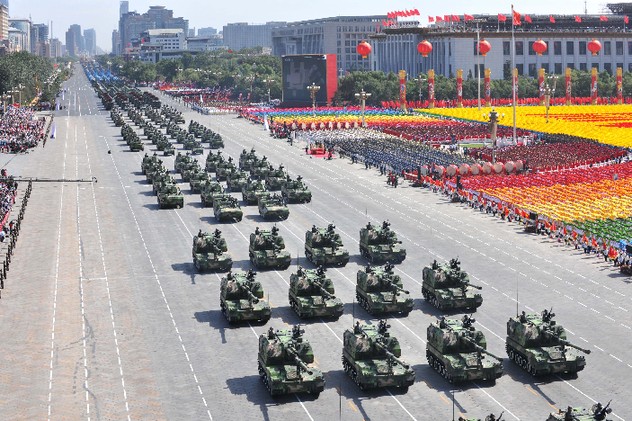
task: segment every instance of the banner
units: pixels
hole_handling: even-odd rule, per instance
[[[567,67],[565,71],[565,97],[566,105],[571,105],[572,82],[571,79],[571,68]]]
[[[622,75],[622,69],[621,67],[617,67],[616,74],[616,81],[617,103],[619,104],[623,104],[623,96]]]
[[[539,68],[541,69],[538,69],[538,80],[539,98],[539,102],[540,106],[545,105],[545,72],[543,68]]]
[[[428,99],[429,101],[428,108],[434,108],[435,102],[435,73],[433,69],[428,70]]]
[[[591,70],[591,102],[593,105],[597,104],[598,93],[597,74],[597,69],[598,68],[594,67]]]
[[[518,101],[518,69],[514,67],[513,71],[512,86],[512,94],[513,96],[512,101]]]
[[[400,86],[399,97],[400,106],[403,111],[407,111],[406,102],[406,71],[401,69],[398,73]]]
[[[487,68],[484,71],[484,90],[485,106],[487,107],[491,106],[491,69]]]
[[[461,108],[463,105],[463,70],[461,69],[457,69],[456,76],[456,93],[457,107]]]

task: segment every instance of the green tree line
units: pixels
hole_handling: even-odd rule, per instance
[[[61,70],[57,77],[52,78],[54,71],[54,63],[50,59],[33,55],[27,52],[16,52],[0,57],[0,94],[10,94],[11,91],[17,91],[22,85],[21,94],[23,103],[29,102],[36,96],[38,92],[42,92],[41,101],[51,102],[60,88],[60,85],[65,79],[66,66],[58,65]],[[15,92],[13,94],[16,102],[18,101],[19,93]]]

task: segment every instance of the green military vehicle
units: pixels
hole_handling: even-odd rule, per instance
[[[325,228],[318,228],[314,225],[311,230],[306,231],[305,236],[305,254],[308,260],[317,266],[337,266],[341,267],[346,265],[349,260],[349,252],[344,248],[339,234],[335,232],[335,227],[332,223]]]
[[[235,169],[228,174],[226,180],[227,186],[227,190],[231,192],[241,192],[243,187],[247,184],[248,179],[248,175],[243,171],[237,170]]]
[[[213,182],[210,174],[201,170],[190,175],[189,184],[192,192],[197,193],[201,193],[202,187],[209,183]]]
[[[584,369],[586,363],[585,356],[577,352],[577,350],[590,355],[591,350],[582,348],[567,341],[565,329],[553,320],[555,314],[545,309],[541,314],[528,314],[524,312],[519,316],[511,317],[507,323],[506,351],[510,359],[529,373],[534,376],[563,373],[569,373],[574,374]]]
[[[278,228],[274,225],[270,231],[265,230],[261,230],[257,227],[254,233],[250,233],[249,256],[250,262],[254,267],[259,268],[287,269],[291,262],[291,258],[290,253],[285,250],[285,244],[283,238],[278,233]]]
[[[172,143],[168,141],[165,137],[164,139],[159,139],[157,143],[157,150],[162,151],[164,156],[171,156],[175,155],[175,149]]]
[[[373,264],[381,264],[386,262],[395,263],[401,263],[406,257],[406,250],[400,246],[401,241],[398,241],[397,236],[390,228],[390,222],[384,221],[381,227],[375,227],[369,222],[366,227],[360,229],[360,243],[359,241],[360,254]]]
[[[208,142],[211,149],[215,149],[224,148],[224,143],[221,135],[207,128],[202,135],[202,142]]]
[[[265,178],[266,183],[270,191],[276,191],[281,190],[282,186],[286,181],[286,174],[283,165],[280,165],[277,170],[270,166],[270,170],[267,174]]]
[[[180,166],[180,172],[183,182],[189,182],[190,178],[196,174],[203,172],[202,168],[197,160],[193,159],[193,160]]]
[[[274,169],[272,165],[270,165],[265,155],[261,159],[257,159],[251,166],[250,172],[252,177],[264,180],[267,175],[270,171]]]
[[[383,266],[368,266],[363,270],[359,270],[357,274],[356,297],[359,305],[372,315],[390,313],[400,313],[406,316],[412,310],[414,302],[408,291],[403,289],[401,278],[393,273],[393,265],[389,263]]]
[[[492,413],[486,416],[484,420],[485,421],[504,421],[503,417],[504,411],[497,417]],[[469,418],[459,417],[457,421],[481,421],[481,419],[479,418]]]
[[[218,150],[216,154],[210,153],[208,154],[206,159],[205,166],[206,171],[211,173],[216,172],[216,171],[218,164],[224,161],[224,159],[221,153],[222,152]]]
[[[256,153],[253,147],[250,152],[247,152],[246,149],[243,149],[240,155],[239,162],[239,169],[245,171],[250,171],[253,163],[255,162],[257,158]]]
[[[204,150],[202,145],[200,141],[196,139],[193,135],[188,135],[190,136],[187,136],[183,143],[184,148],[188,150],[190,150],[193,155],[198,155],[203,154]]]
[[[200,194],[202,203],[204,207],[212,207],[216,196],[221,196],[225,195],[224,190],[220,183],[211,181],[210,183],[204,185],[202,189]]]
[[[162,165],[162,160],[158,157],[156,153],[150,156],[146,152],[141,163],[141,170],[143,175],[146,175],[148,169],[153,168],[159,165]]]
[[[309,365],[314,363],[314,356],[311,344],[301,336],[305,332],[295,325],[291,330],[275,330],[271,327],[266,334],[262,334],[259,338],[258,369],[261,380],[272,396],[294,393],[309,393],[316,397],[324,390],[325,380],[321,371]]]
[[[238,222],[242,220],[243,216],[243,212],[238,203],[238,199],[225,193],[226,195],[216,196],[213,201],[214,215],[218,222]]]
[[[503,374],[502,358],[496,356],[487,350],[486,338],[483,333],[471,326],[476,320],[466,315],[461,319],[447,319],[443,317],[439,320],[431,323],[427,330],[426,356],[430,366],[451,383],[460,383],[468,381],[483,380],[493,382]]]
[[[243,272],[234,274],[230,272],[221,280],[220,287],[220,308],[229,323],[233,323],[249,321],[256,321],[261,323],[265,323],[271,318],[271,311],[269,303],[264,300],[264,291],[261,283],[255,280],[255,272],[250,270],[247,272]]]
[[[242,199],[246,205],[256,205],[261,197],[266,197],[270,194],[267,190],[265,184],[261,181],[257,179],[249,179],[246,184],[242,188]]]
[[[182,194],[177,186],[173,184],[165,184],[157,193],[157,199],[160,209],[169,208],[175,208],[179,209],[183,207],[184,200]]]
[[[560,409],[556,412],[550,414],[546,421],[610,421],[614,420],[606,417],[613,411],[610,407],[610,401],[605,407],[599,402],[594,404],[589,408],[567,406],[567,409]]]
[[[286,180],[283,184],[281,188],[281,194],[285,199],[287,203],[307,203],[311,202],[312,194],[303,181],[301,176],[299,175],[296,180],[293,180],[288,176]]]
[[[168,171],[164,170],[166,171],[157,174],[153,177],[152,186],[153,190],[156,194],[167,185],[176,185],[175,179],[171,175]]]
[[[423,268],[422,276],[423,280],[422,287],[422,294],[424,299],[440,310],[466,309],[474,311],[482,305],[483,299],[480,293],[474,292],[474,289],[479,290],[483,287],[471,284],[467,273],[461,270],[459,259],[455,258],[448,263],[437,264],[436,260],[429,266]]]
[[[296,273],[293,273],[290,278],[290,286],[288,295],[290,306],[297,314],[300,318],[319,317],[329,317],[337,319],[343,314],[343,304],[341,300],[335,296],[334,283],[326,276],[324,267],[320,266],[318,269],[308,270],[299,267]]]
[[[174,170],[179,173],[181,173],[183,167],[190,164],[191,162],[196,161],[188,152],[184,155],[183,155],[179,152],[178,152],[175,158],[174,163]]]
[[[144,150],[144,146],[141,140],[135,132],[133,136],[128,140],[128,144],[131,152],[135,152],[142,151]]]
[[[218,163],[215,171],[217,181],[226,181],[228,174],[232,171],[237,169],[233,162],[232,157],[229,157],[227,161],[223,161]]]
[[[280,195],[272,194],[273,195],[263,196],[259,197],[258,207],[259,213],[263,219],[268,220],[286,220],[289,216],[289,208],[285,204],[283,199]]]
[[[396,337],[391,336],[388,330],[389,326],[385,320],[381,320],[377,326],[369,323],[365,324],[356,323],[353,329],[345,330],[343,338],[343,354],[342,359],[343,369],[358,386],[362,390],[386,387],[396,387],[406,392],[415,380],[415,373],[407,363],[400,359],[401,355],[401,347]]]
[[[221,236],[221,232],[217,228],[213,234],[205,233],[200,230],[197,236],[193,237],[192,255],[195,268],[200,272],[213,271],[229,271],[232,267],[232,258],[227,253],[227,247],[225,239]]]

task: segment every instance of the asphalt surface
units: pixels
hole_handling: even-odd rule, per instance
[[[179,184],[185,195],[184,209],[162,211],[140,168],[143,154],[130,152],[79,67],[66,85],[64,109],[56,113],[56,138],[27,155],[0,157],[10,173],[23,176],[76,179],[97,177],[98,183],[35,183],[0,307],[0,339],[3,362],[0,372],[0,419],[60,419],[315,420],[452,419],[452,414],[481,418],[493,411],[509,420],[544,420],[553,409],[612,401],[613,419],[631,418],[632,403],[627,397],[632,386],[632,292],[629,278],[622,278],[599,258],[585,255],[546,238],[522,233],[519,226],[502,222],[425,190],[403,186],[391,189],[377,172],[338,158],[330,161],[307,157],[302,146],[271,138],[262,128],[232,115],[202,116],[161,95],[163,102],[181,107],[187,120],[195,119],[223,135],[226,153],[237,160],[241,149],[254,147],[259,155],[266,155],[275,166],[282,163],[293,177],[300,174],[313,192],[312,203],[290,206],[290,218],[277,224],[294,261],[288,270],[257,273],[272,307],[272,319],[265,325],[229,326],[219,311],[219,275],[195,273],[191,256],[191,238],[200,229],[210,231],[217,227],[211,208],[202,208],[199,195],[190,193],[188,183]],[[366,264],[358,249],[359,229],[368,222],[378,224],[387,218],[409,252],[406,260],[395,269],[416,301],[410,316],[390,318],[391,332],[401,342],[402,356],[416,371],[416,382],[405,395],[390,389],[362,393],[341,370],[342,333],[357,320],[374,320],[354,303],[356,272]],[[285,328],[301,322],[286,302],[289,279],[297,264],[312,267],[303,254],[304,233],[314,224],[322,226],[333,221],[352,257],[347,267],[327,270],[346,311],[338,321],[314,320],[304,324],[305,336],[313,345],[317,366],[325,373],[326,387],[318,399],[303,394],[271,399],[257,375],[257,338],[270,327]],[[435,259],[446,260],[456,256],[481,290],[485,301],[474,317],[486,336],[489,350],[504,358],[505,374],[493,385],[482,381],[453,387],[429,367],[425,359],[426,328],[440,313],[421,299],[421,270]],[[551,307],[568,332],[569,340],[591,350],[585,370],[577,376],[533,378],[508,360],[504,348],[507,319],[519,310],[538,311]],[[236,269],[249,269],[247,237],[256,227],[269,228],[274,224],[260,220],[256,206],[243,206],[244,219],[237,224],[220,224]],[[166,166],[173,169],[173,157],[164,157]],[[154,146],[143,140],[150,153]]]

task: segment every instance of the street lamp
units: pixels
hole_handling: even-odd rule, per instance
[[[274,81],[274,79],[270,78],[266,79],[264,79],[263,82],[267,87],[268,99],[268,103],[271,103],[271,85]]]
[[[22,105],[22,90],[23,90],[25,86],[20,83],[17,88],[18,88],[19,96],[19,100],[20,108]]]
[[[488,126],[490,133],[490,137],[492,144],[492,163],[496,162],[495,152],[497,140],[497,129],[498,123],[500,119],[504,118],[504,114],[499,115],[497,111],[493,107],[489,114]],[[487,118],[487,114],[483,114],[483,117]]]
[[[545,102],[546,116],[546,123],[550,122],[549,121],[549,110],[550,106],[551,96],[555,97],[554,96],[556,88],[556,84],[558,79],[558,75],[550,75],[546,77],[544,86],[542,90],[544,95]],[[552,83],[552,87],[551,85],[550,81]]]
[[[360,100],[361,104],[361,119],[362,117],[361,123],[362,127],[366,127],[365,116],[365,103],[367,99],[371,96],[371,93],[369,93],[365,92],[363,88],[360,93],[355,93],[355,97]]]
[[[419,100],[420,102],[422,101],[422,97],[423,83],[427,81],[427,77],[422,73],[421,72],[417,78],[414,78],[414,81],[418,83],[419,93]]]
[[[315,116],[316,112],[316,96],[318,92],[321,88],[320,86],[315,84],[316,83],[312,83],[312,85],[308,85],[306,89],[310,92],[310,96],[312,100],[313,115]]]

